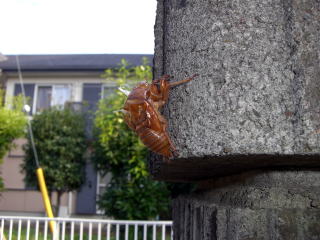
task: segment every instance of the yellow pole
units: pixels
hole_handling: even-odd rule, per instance
[[[42,195],[43,200],[47,215],[50,218],[54,218],[50,201],[44,177],[43,170],[40,166],[36,171],[37,176],[40,188]],[[52,235],[53,234],[55,233],[55,221],[50,221],[49,224]]]

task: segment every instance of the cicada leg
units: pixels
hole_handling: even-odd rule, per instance
[[[192,80],[196,77],[198,76],[198,74],[194,74],[194,75],[188,78],[175,82],[169,84],[170,87],[173,87],[184,83],[188,82]]]

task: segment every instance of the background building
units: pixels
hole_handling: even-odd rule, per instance
[[[116,89],[116,85],[112,83],[105,83],[101,75],[106,68],[115,68],[123,58],[133,65],[137,65],[141,64],[141,59],[145,56],[149,58],[149,62],[152,63],[153,55],[141,55],[137,54],[133,55],[115,54],[91,54],[89,55],[23,55],[19,57],[23,78],[25,93],[28,98],[29,104],[31,108],[31,115],[35,114],[43,109],[56,105],[63,105],[67,102],[71,102],[75,106],[84,102],[88,103],[85,111],[92,112],[96,110],[96,105],[100,98]],[[24,154],[21,146],[27,141],[24,139],[17,139],[16,142],[17,147],[9,152],[4,159],[4,163],[0,167],[5,186],[5,191],[1,193],[0,204],[0,212],[8,214],[13,214],[17,212],[21,215],[22,213],[31,214],[44,214],[44,209],[40,193],[33,188],[26,186],[23,180],[24,177],[20,167]],[[86,181],[79,192],[73,192],[64,195],[62,199],[59,216],[64,216],[74,214],[97,214],[96,198],[106,188],[108,177],[102,178],[97,173],[88,159],[86,167]],[[16,56],[8,56],[8,60],[0,63],[0,68],[2,71],[0,78],[1,84],[6,90],[6,100],[21,93],[21,87],[17,71]],[[89,138],[92,122],[90,116],[87,122],[87,132]]]

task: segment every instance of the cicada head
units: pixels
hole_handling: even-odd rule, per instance
[[[146,89],[151,85],[145,81],[142,81],[138,83],[135,88],[139,88]]]
[[[150,86],[150,98],[154,101],[164,101],[166,102],[168,98],[169,88],[170,90],[170,86],[169,79],[172,77],[169,75],[164,75],[159,79],[155,79]]]

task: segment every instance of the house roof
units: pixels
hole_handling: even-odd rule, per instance
[[[152,66],[153,55],[147,54],[67,54],[63,55],[19,55],[19,59],[22,71],[26,72],[27,71],[83,71],[103,71],[104,69],[117,67],[120,62],[123,58],[127,60],[130,64],[134,65],[138,65],[142,63],[142,57],[147,57],[149,60],[149,62]],[[6,55],[9,59],[0,63],[0,69],[7,72],[17,72],[17,66],[16,59],[15,55]]]

